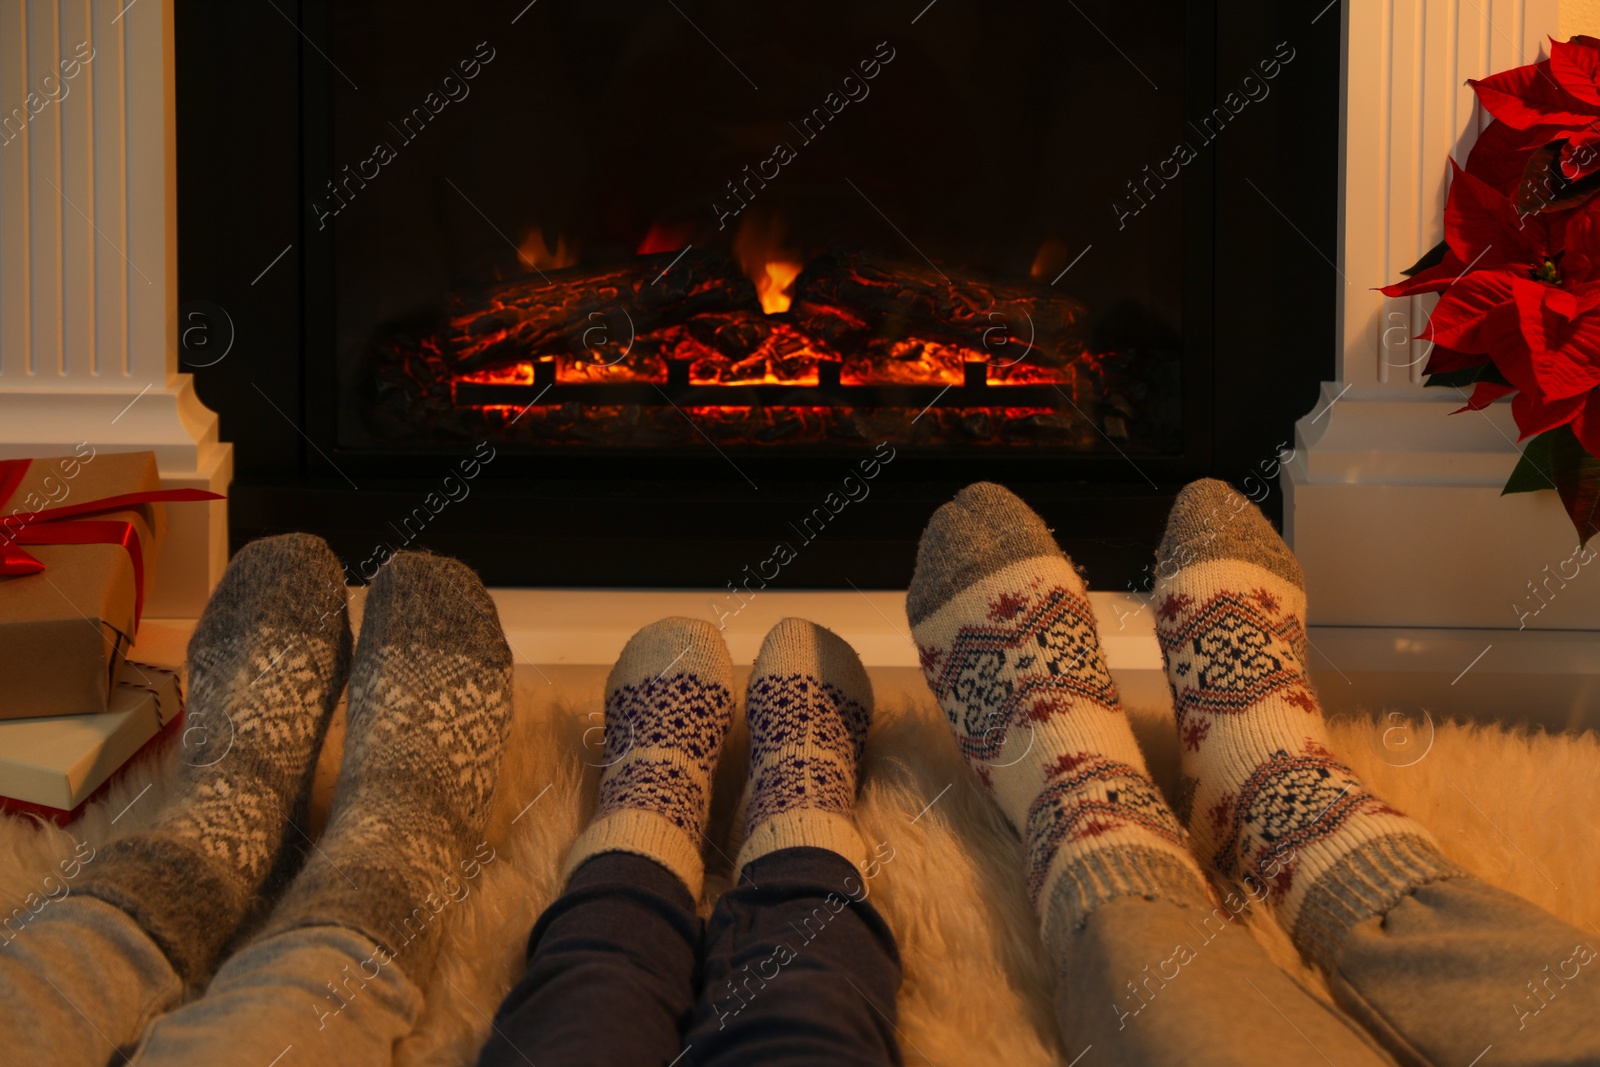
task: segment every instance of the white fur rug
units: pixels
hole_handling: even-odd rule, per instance
[[[914,670],[873,670],[878,709],[867,756],[860,822],[870,842],[888,841],[895,855],[869,889],[897,936],[904,963],[898,1023],[907,1064],[1062,1064],[1072,1059],[1052,1024],[1050,970],[1038,944],[1020,873],[1021,847],[965,768],[926,686]],[[1453,860],[1488,881],[1513,891],[1586,930],[1600,930],[1600,740],[1595,734],[1549,735],[1374,717],[1334,723],[1333,747],[1382,795],[1430,827]],[[539,912],[557,895],[559,858],[595,803],[604,668],[518,668],[518,712],[487,838],[497,851],[464,903],[452,905],[446,946],[429,985],[426,1011],[415,1033],[395,1050],[397,1064],[470,1065],[487,1035],[495,1007],[520,973],[526,936]],[[43,879],[84,838],[96,843],[141,827],[164,799],[166,761],[153,760],[129,773],[75,825],[63,830],[0,817],[0,901],[5,911],[44,890]],[[1131,713],[1154,774],[1170,794],[1178,758],[1167,709],[1136,709]],[[723,762],[711,837],[722,842],[744,755],[742,736],[736,736]],[[1258,917],[1251,929],[1279,961],[1317,988],[1279,929]],[[337,725],[320,767],[319,788],[324,810],[339,747]],[[704,910],[727,883],[727,859],[712,854]]]

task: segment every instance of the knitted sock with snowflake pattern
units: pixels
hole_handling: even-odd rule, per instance
[[[1441,855],[1427,830],[1374,795],[1327,748],[1327,730],[1307,671],[1306,598],[1300,564],[1258,509],[1223,482],[1202,479],[1181,490],[1158,553],[1153,603],[1181,740],[1185,816],[1197,851],[1216,871],[1264,898],[1306,957],[1327,967],[1347,930],[1370,916],[1382,914],[1420,884],[1461,873]]]
[[[743,843],[734,867],[737,872],[766,854],[785,848],[808,846],[831,850],[860,867],[866,863],[866,850],[854,817],[860,763],[873,710],[872,686],[855,651],[833,632],[802,619],[790,618],[780,621],[766,637],[754,665],[747,690],[746,709],[750,735],[750,777],[743,809]]]
[[[607,852],[627,852],[651,858],[678,876],[697,900],[703,886],[702,844],[710,809],[712,775],[732,718],[732,661],[718,629],[706,621],[674,616],[644,627],[630,639],[608,677],[605,716],[604,765],[595,815],[568,853],[564,873],[568,876],[589,857]]]
[[[497,780],[512,710],[512,658],[493,601],[471,568],[456,560],[423,552],[396,553],[370,585],[351,674],[344,749],[327,829],[259,936],[263,939],[296,927],[331,925],[358,931],[383,948],[419,981],[429,970],[440,939],[442,911],[476,873],[490,801]]]
[[[190,688],[186,720],[167,802],[148,828],[104,846],[72,889],[124,910],[149,934],[189,986],[203,984],[279,862],[289,852],[284,841],[299,837],[289,824],[303,820],[317,754],[349,669],[351,642],[344,579],[338,559],[321,539],[303,533],[253,540],[234,556],[201,615],[188,646]]]
[[[980,482],[965,489],[935,513],[921,539],[907,609],[927,681],[948,717],[962,753],[1027,844],[1027,883],[1046,938],[1081,927],[1095,907],[1115,897],[1140,896],[1208,906],[1205,883],[1179,824],[1150,777],[1102,654],[1083,582],[1040,518],[1007,489]]]

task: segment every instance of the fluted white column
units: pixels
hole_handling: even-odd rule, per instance
[[[1376,293],[1441,239],[1449,156],[1461,161],[1488,120],[1465,81],[1543,58],[1558,26],[1559,0],[1351,0],[1343,4],[1344,64],[1338,276],[1338,380],[1324,384],[1318,405],[1297,424],[1295,459],[1284,467],[1285,530],[1306,568],[1314,624],[1339,625],[1569,629],[1600,628],[1600,568],[1577,579],[1571,592],[1534,599],[1531,590],[1571,556],[1577,538],[1553,492],[1500,497],[1500,489],[1518,460],[1517,432],[1506,402],[1479,413],[1448,414],[1464,402],[1461,392],[1421,387],[1428,345],[1411,339],[1424,327],[1435,297],[1391,299]]]
[[[178,373],[176,338],[176,205],[172,0],[0,0],[0,458],[68,453],[82,441],[101,451],[155,450],[165,486],[225,490],[232,470],[231,446],[218,441],[217,419],[195,396],[190,375]],[[196,614],[227,559],[225,503],[172,506],[170,536],[156,568],[157,586],[145,610],[148,616]]]
[[[1465,81],[1542,58],[1546,32],[1554,33],[1559,6],[1555,0],[1490,3],[1485,0],[1365,0],[1348,5],[1346,37],[1343,270],[1352,284],[1342,285],[1341,383],[1366,393],[1410,392],[1408,387],[1422,382],[1428,344],[1411,339],[1426,321],[1435,297],[1386,298],[1362,284],[1387,284],[1441,239],[1449,156],[1463,162],[1480,129],[1490,121]]]

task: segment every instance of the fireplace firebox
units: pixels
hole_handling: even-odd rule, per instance
[[[1277,458],[1329,369],[1335,274],[1322,259],[1334,236],[1338,20],[1320,24],[1234,2],[809,5],[788,9],[712,2],[491,4],[447,11],[432,3],[310,0],[260,12],[180,0],[177,6],[181,357],[238,450],[230,519],[236,540],[291,527],[324,533],[353,567],[415,545],[463,555],[497,584],[740,585],[741,568],[784,547],[783,584],[868,587],[904,584],[921,522],[960,485],[983,477],[1011,485],[1038,507],[1100,587],[1138,587],[1171,492],[1192,476],[1259,477]]]

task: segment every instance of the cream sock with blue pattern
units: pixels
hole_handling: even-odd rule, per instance
[[[750,736],[750,780],[744,804],[744,840],[735,865],[736,872],[765,855],[786,848],[808,846],[830,850],[862,867],[867,853],[854,818],[860,763],[874,704],[870,681],[854,650],[833,632],[802,619],[790,618],[780,621],[768,634],[751,672],[746,702]]]
[[[589,857],[607,852],[627,852],[653,859],[682,879],[692,896],[698,899],[704,879],[702,847],[711,801],[711,778],[732,718],[732,663],[719,631],[706,621],[673,616],[651,624],[632,636],[608,677],[605,717],[604,766],[595,816],[568,853],[564,874],[569,875]]]

